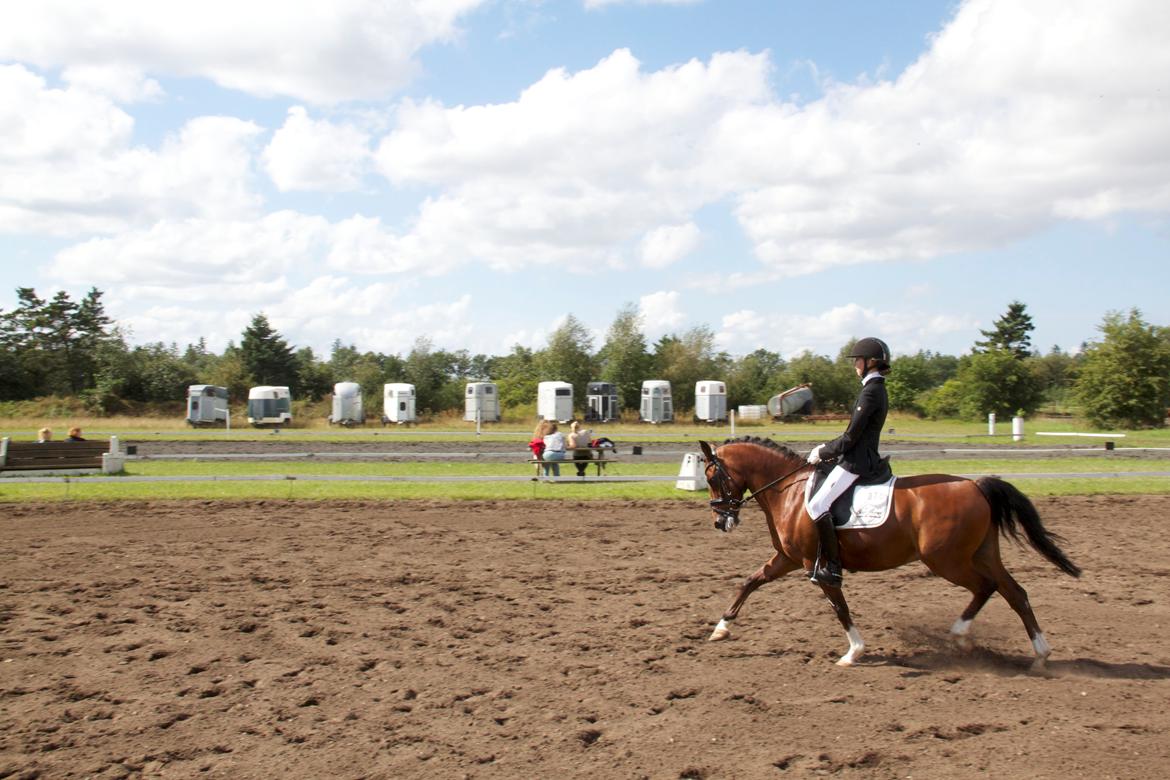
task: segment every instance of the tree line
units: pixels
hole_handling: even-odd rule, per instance
[[[764,403],[778,392],[800,384],[811,383],[819,412],[847,411],[858,389],[849,354],[855,340],[850,340],[832,357],[806,352],[788,359],[763,347],[740,357],[716,350],[714,332],[705,324],[649,343],[636,305],[621,307],[599,347],[586,327],[572,314],[550,335],[544,349],[515,346],[504,356],[438,349],[421,337],[404,356],[362,350],[335,340],[327,357],[289,344],[262,313],[256,314],[240,336],[217,354],[201,339],[181,349],[174,343],[129,344],[124,329],[105,314],[101,291],[94,288],[76,302],[64,291],[42,300],[33,288],[17,288],[17,307],[0,313],[0,402],[58,396],[82,398],[87,408],[97,414],[121,411],[129,402],[172,403],[182,400],[190,383],[226,386],[233,399],[242,399],[254,385],[288,385],[295,399],[320,400],[340,381],[356,381],[376,409],[386,382],[415,384],[418,410],[423,414],[462,409],[466,381],[496,381],[503,409],[534,409],[537,382],[554,379],[571,383],[576,397],[584,398],[587,381],[609,381],[617,387],[623,409],[638,409],[643,379],[671,381],[677,415],[694,408],[695,382],[712,379],[726,381],[729,407]],[[1162,426],[1170,400],[1170,328],[1149,324],[1136,309],[1105,314],[1098,339],[1085,342],[1076,355],[1054,347],[1044,354],[1031,347],[1032,320],[1025,304],[1015,300],[966,355],[954,356],[925,351],[895,357],[888,380],[891,409],[927,417],[981,419],[992,411],[1001,417],[1032,414],[1043,407],[1075,409],[1093,425]]]

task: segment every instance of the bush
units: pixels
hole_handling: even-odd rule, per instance
[[[960,367],[957,379],[961,384],[960,416],[972,420],[981,419],[989,413],[995,413],[1003,419],[1021,413],[1026,416],[1036,412],[1043,400],[1043,388],[1036,373],[1029,364],[1010,349],[992,349],[969,356]]]
[[[962,383],[956,379],[949,379],[941,386],[922,392],[917,399],[917,404],[929,418],[936,419],[959,416],[962,397]]]
[[[1149,325],[1142,320],[1139,311],[1134,308],[1126,318],[1118,313],[1108,314],[1100,328],[1104,334],[1103,342],[1090,344],[1084,354],[1081,369],[1074,388],[1074,393],[1091,425],[1101,428],[1112,425],[1136,427],[1160,427],[1163,423],[1170,398],[1170,346],[1164,329]]]

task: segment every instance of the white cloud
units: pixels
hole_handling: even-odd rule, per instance
[[[206,78],[224,87],[263,97],[283,95],[318,104],[386,97],[410,81],[418,69],[415,56],[426,45],[453,40],[458,34],[455,22],[481,5],[485,0],[335,0],[325,4],[290,3],[279,0],[206,0],[200,3],[162,3],[149,0],[111,0],[79,6],[70,0],[39,0],[34,3],[0,3],[0,60],[20,60],[44,69],[83,67],[118,68],[157,75]]]
[[[803,106],[781,103],[767,90],[768,56],[730,53],[646,74],[628,51],[619,50],[586,71],[552,70],[511,103],[447,107],[432,101],[405,101],[396,113],[397,127],[378,145],[377,168],[392,182],[441,188],[421,209],[414,230],[400,237],[422,250],[440,238],[458,235],[467,239],[433,254],[484,258],[496,268],[513,269],[552,258],[615,264],[650,245],[637,243],[662,225],[687,225],[699,208],[729,196],[757,256],[773,278],[856,264],[932,258],[954,252],[1001,247],[1067,219],[1098,219],[1133,210],[1170,211],[1170,116],[1170,51],[1153,31],[1170,28],[1170,7],[1127,0],[1118,5],[1048,0],[1025,4],[969,0],[921,58],[893,81],[826,84],[826,96]],[[670,257],[650,252],[639,259],[656,268]]]
[[[0,232],[63,235],[112,232],[164,218],[244,216],[255,214],[261,200],[253,189],[253,144],[261,129],[256,124],[229,117],[198,117],[190,120],[153,150],[133,145],[134,120],[105,95],[75,85],[62,89],[48,87],[43,79],[20,66],[0,66],[0,104],[6,106],[0,127]]]
[[[391,354],[406,354],[417,339],[426,336],[436,345],[451,348],[466,345],[473,336],[468,313],[472,301],[466,294],[454,300],[413,306],[403,300],[400,287],[388,284],[359,285],[343,278],[322,275],[297,288],[283,280],[274,284],[226,285],[216,292],[209,288],[195,289],[195,296],[209,305],[199,306],[196,300],[161,302],[157,295],[159,288],[135,287],[118,288],[108,298],[108,311],[131,329],[136,341],[161,341],[182,346],[205,336],[210,348],[220,350],[229,341],[239,342],[242,332],[257,312],[264,312],[276,330],[291,344],[311,347],[318,356],[327,357],[333,338],[360,348]]]
[[[119,103],[130,103],[155,100],[163,97],[164,91],[157,81],[147,77],[136,68],[119,65],[80,65],[66,68],[62,71],[62,80],[84,91],[107,96],[112,100]]]
[[[129,231],[107,238],[94,238],[58,252],[49,270],[56,278],[108,285],[128,284],[163,288],[155,293],[162,296],[167,288],[177,300],[206,300],[233,286],[270,283],[295,267],[307,265],[319,258],[332,233],[325,219],[285,211],[272,213],[256,221],[213,221],[198,219],[159,222],[148,229]]]
[[[457,299],[417,306],[397,306],[385,308],[380,318],[355,320],[345,330],[347,341],[361,345],[365,348],[389,354],[407,354],[418,339],[425,336],[436,348],[466,348],[479,335],[469,316],[472,300],[470,296],[464,295]]]
[[[359,189],[370,156],[369,135],[353,124],[310,119],[304,107],[297,106],[289,109],[285,124],[277,131],[261,155],[267,172],[280,191],[307,190],[340,192]]]
[[[417,235],[403,237],[384,227],[380,218],[356,215],[336,225],[335,238],[327,262],[335,270],[362,273],[400,273],[415,272],[437,275],[450,270],[459,256],[443,251],[448,248],[458,251],[452,236],[435,235],[433,241],[422,240]]]
[[[6,109],[0,119],[0,160],[6,165],[40,162],[68,156],[75,157],[123,148],[131,137],[134,121],[127,113],[113,104],[107,96],[80,89],[50,89],[43,78],[21,65],[0,65],[0,100]]]
[[[768,57],[740,52],[714,55],[707,64],[696,60],[648,74],[628,51],[619,50],[589,69],[572,74],[560,69],[550,71],[509,104],[445,107],[433,101],[404,101],[397,113],[397,127],[382,140],[376,155],[378,168],[392,183],[433,185],[444,189],[424,204],[410,236],[402,237],[422,247],[459,235],[462,245],[436,254],[485,260],[498,269],[512,269],[542,262],[618,263],[645,233],[663,225],[685,225],[696,208],[726,192],[727,183],[702,152],[714,132],[718,116],[732,108],[766,102]]]
[[[729,202],[761,265],[727,269],[731,286],[862,263],[891,262],[1004,245],[1068,220],[1107,220],[1131,212],[1170,214],[1170,46],[1170,4],[1148,2],[967,0],[915,64],[891,80],[824,83],[824,98],[800,105],[784,103],[769,91],[770,55],[731,51],[649,72],[624,49],[583,70],[552,69],[509,102],[447,106],[426,97],[331,114],[294,106],[261,153],[265,128],[232,116],[195,116],[154,146],[142,145],[164,118],[152,105],[136,132],[132,101],[160,100],[164,74],[203,78],[256,94],[288,94],[307,104],[391,94],[411,73],[419,47],[458,35],[455,25],[482,1],[353,0],[294,12],[276,1],[191,7],[141,1],[94,4],[83,15],[63,0],[0,7],[0,62],[0,85],[0,233],[89,237],[55,258],[54,279],[101,284],[164,321],[186,304],[193,318],[213,308],[229,319],[290,297],[314,324],[338,316],[305,298],[362,290],[344,274],[400,275],[380,293],[401,295],[401,278],[448,273],[472,263],[512,271],[543,265],[575,273],[633,266],[665,269],[699,245],[698,210]],[[925,329],[967,328],[971,323],[919,310],[910,321],[862,308],[800,320],[785,345],[829,350],[866,329],[889,334],[896,350],[928,340]],[[255,175],[260,167],[280,191],[354,192],[371,167],[397,187],[393,194],[344,219],[265,211]],[[641,300],[648,326],[667,332],[687,322],[678,292],[656,292]],[[745,349],[775,342],[753,311],[730,314],[720,337]],[[189,118],[198,99],[193,92],[165,107]],[[391,326],[366,326],[390,339],[410,329],[390,316]],[[410,197],[422,198],[408,220],[390,216]],[[769,329],[791,322],[765,316]]]
[[[741,191],[736,213],[763,263],[786,274],[810,273],[834,266],[936,256],[957,251],[1001,246],[1066,219],[1099,219],[1130,210],[1170,211],[1170,148],[1161,140],[1170,136],[1170,51],[1164,44],[1164,31],[1170,28],[1170,5],[1133,0],[1112,4],[1055,0],[1025,3],[969,0],[916,63],[890,83],[829,85],[826,97],[799,109],[773,105],[736,110],[723,116],[720,148]]]
[[[875,335],[886,341],[895,355],[913,353],[935,342],[944,334],[974,329],[978,323],[972,318],[957,314],[937,315],[911,310],[881,311],[851,303],[831,308],[816,315],[802,315],[763,313],[748,309],[737,311],[724,316],[715,337],[717,346],[734,354],[745,354],[763,346],[789,358],[806,351],[833,357],[848,339]]]
[[[451,301],[426,304],[402,299],[411,281],[359,282],[343,276],[320,274],[305,283],[294,281],[306,271],[322,267],[324,258],[345,241],[347,221],[332,225],[322,218],[281,210],[254,221],[163,220],[152,227],[79,243],[58,253],[48,273],[70,285],[94,285],[111,292],[107,295],[110,314],[130,327],[136,341],[175,341],[184,345],[203,335],[216,349],[238,336],[253,314],[264,310],[276,328],[293,343],[323,352],[334,338],[388,353],[404,353],[419,336],[429,336],[437,345],[462,346],[477,335],[468,314],[471,298],[466,295]]]
[[[700,230],[692,221],[684,224],[656,228],[645,235],[641,243],[641,261],[644,266],[657,269],[666,268],[689,254],[700,245],[701,237]]]
[[[646,335],[652,338],[661,336],[679,327],[686,321],[686,317],[679,307],[680,301],[680,294],[675,291],[659,291],[640,297],[639,302],[639,310]]]

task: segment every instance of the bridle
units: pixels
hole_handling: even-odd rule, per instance
[[[803,463],[754,491],[748,499],[733,496],[733,483],[724,463],[712,450],[709,458],[710,466],[715,469],[714,482],[719,492],[719,496],[709,502],[711,509],[719,516],[714,524],[717,529],[724,532],[729,532],[740,522],[738,514],[744,504],[753,499],[758,499],[762,493],[773,488],[784,480],[803,469],[810,464]],[[803,480],[795,480],[779,490],[781,492]]]

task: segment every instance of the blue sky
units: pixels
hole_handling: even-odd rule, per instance
[[[834,353],[848,338],[879,334],[900,354],[926,349],[960,355],[1017,299],[1026,303],[1036,325],[1034,346],[1077,350],[1109,311],[1139,307],[1149,322],[1170,325],[1170,47],[1170,5],[1154,0],[1067,0],[874,3],[683,0],[342,0],[329,4],[215,0],[189,7],[129,0],[92,3],[44,0],[32,8],[0,7],[0,309],[13,306],[18,285],[81,294],[96,285],[134,342],[207,340],[218,350],[262,310],[291,342],[326,352],[335,337],[363,349],[405,354],[420,336],[440,347],[503,355],[514,343],[537,348],[570,312],[595,333],[596,347],[621,306],[637,305],[649,338],[706,324],[727,352]]]

